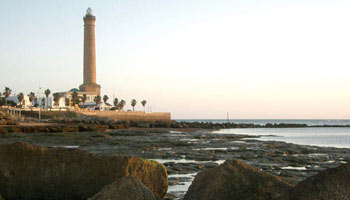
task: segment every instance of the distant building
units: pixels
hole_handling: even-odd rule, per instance
[[[78,89],[74,88],[69,91],[64,92],[60,92],[60,95],[64,98],[66,102],[66,106],[70,106],[71,101],[73,92],[77,92],[79,97],[81,97],[85,94],[87,97],[86,103],[92,103],[97,95],[100,95],[100,90],[101,86],[96,83],[96,60],[95,37],[95,24],[96,18],[93,14],[92,9],[89,7],[87,10],[85,15],[83,19],[84,21],[84,59],[83,68],[84,72],[83,77],[83,83]]]
[[[25,95],[24,96],[22,103],[22,106],[25,107],[31,107],[33,104],[29,101],[29,97]],[[10,96],[5,99],[9,102],[11,102],[11,101],[17,105],[21,105],[20,101],[19,101],[17,96]]]
[[[37,97],[33,103],[33,105],[37,107],[48,108],[65,108],[67,107],[65,103],[65,98],[61,97],[56,106],[53,97],[38,97],[38,99]]]

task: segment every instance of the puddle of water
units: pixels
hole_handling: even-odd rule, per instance
[[[245,144],[247,143],[244,141],[232,141],[232,143],[236,143]]]
[[[197,149],[191,149],[195,151],[206,150],[224,150],[224,151],[228,149],[229,148],[201,148]]]
[[[170,186],[168,187],[168,191],[166,192],[186,192],[190,186],[192,182],[182,182],[181,185],[176,185]]]
[[[328,155],[329,154],[320,153],[315,153],[311,154],[308,154],[310,158],[311,157],[322,157],[320,156],[327,157]]]
[[[169,151],[173,149],[171,148],[159,148],[156,150],[161,151]]]
[[[176,131],[169,131],[169,133],[182,133],[184,132]]]
[[[194,179],[197,174],[198,173],[192,173],[188,174],[177,174],[169,175],[168,178],[187,178],[188,181],[182,181],[175,185],[172,185],[168,187],[168,191],[166,192],[186,192]]]
[[[286,167],[281,167],[281,169],[286,170],[306,170],[306,167],[296,167],[288,166]]]
[[[179,139],[182,141],[193,141],[191,142],[195,141],[199,141],[199,139]]]
[[[217,160],[219,161],[214,161],[214,163],[217,163],[219,165],[223,164],[225,161],[226,160]]]
[[[198,174],[196,173],[191,173],[189,174],[174,174],[168,175],[168,178],[193,178]]]
[[[179,163],[195,163],[199,164],[212,163],[223,164],[221,163],[225,162],[225,160],[209,161],[198,161],[194,160],[180,159],[174,160],[176,159],[151,159],[149,160],[157,161],[157,162],[162,164],[170,162]]]
[[[59,147],[63,148],[74,149],[79,148],[79,146],[50,146],[51,148],[55,148]]]

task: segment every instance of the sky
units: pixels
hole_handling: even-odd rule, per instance
[[[90,5],[96,17],[96,37],[97,83],[101,85],[101,94],[110,96],[110,103],[116,97],[127,101],[126,109],[130,109],[131,99],[137,99],[136,110],[143,110],[140,103],[144,98],[148,102],[146,107],[152,107],[152,112],[171,112],[173,119],[224,119],[228,111],[230,119],[350,119],[350,25],[350,1],[342,0],[175,0],[73,0],[37,0],[33,1],[21,0],[0,0],[0,74],[0,90],[8,86],[15,93],[23,92],[27,94],[32,91],[41,93],[48,87],[53,93],[79,87],[83,80],[83,16]]]

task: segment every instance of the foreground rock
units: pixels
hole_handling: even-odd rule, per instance
[[[26,143],[16,143],[14,144],[4,144],[0,145],[0,193],[6,200],[19,199],[51,199],[84,200],[91,197],[98,192],[104,187],[125,176],[133,175],[151,190],[157,198],[163,197],[167,190],[167,173],[165,167],[158,163],[144,160],[134,157],[112,156],[104,156],[88,153],[84,151],[74,149],[37,147]]]
[[[228,200],[226,199],[235,200],[268,200],[280,197],[288,190],[294,187],[280,178],[250,166],[241,161],[235,160],[230,160],[217,167],[207,170],[201,172],[196,176],[184,198],[184,200]]]
[[[124,176],[126,177],[121,178],[109,185],[104,187],[100,192],[93,196],[90,200],[157,200],[152,191],[143,184],[134,176],[128,176],[130,177]]]
[[[346,164],[335,168],[331,168],[323,171],[299,183],[296,187],[291,190],[291,192],[282,198],[279,199],[284,200],[311,200],[315,199],[320,200],[346,200],[350,199],[350,164]]]
[[[0,112],[0,125],[16,125],[16,122],[9,116],[5,113],[1,111]]]

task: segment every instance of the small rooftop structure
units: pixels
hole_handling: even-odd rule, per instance
[[[91,8],[89,6],[86,12],[86,16],[93,16],[93,12]]]

